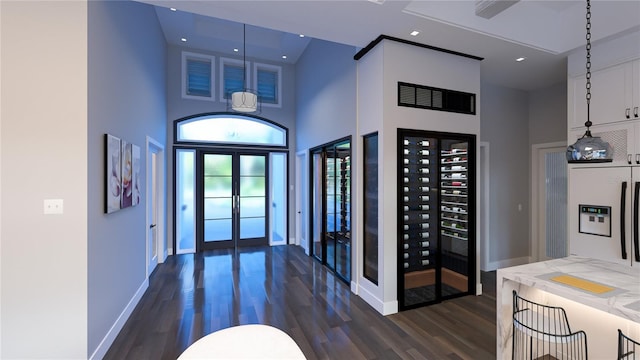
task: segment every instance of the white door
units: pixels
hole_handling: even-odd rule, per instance
[[[295,235],[296,244],[302,247],[308,255],[309,253],[309,245],[306,236],[306,228],[307,222],[305,217],[306,215],[306,197],[308,186],[306,173],[307,174],[308,169],[307,162],[307,156],[306,152],[298,152],[296,159],[296,237]]]
[[[537,244],[537,252],[536,256],[538,261],[566,257],[568,252],[567,231],[567,175],[566,146],[539,148],[537,152],[537,167],[534,196],[536,196],[535,207],[533,239]]]
[[[149,208],[148,209],[149,218],[148,251],[149,251],[148,258],[148,274],[151,274],[157,265],[158,261],[158,247],[157,224],[157,183],[156,179],[157,173],[157,168],[156,164],[157,158],[157,154],[152,152],[150,163],[151,167],[149,175],[150,177],[151,187],[149,192],[150,196],[148,203]]]
[[[151,138],[147,137],[146,162],[146,209],[147,231],[146,241],[147,257],[147,278],[153,271],[159,262],[163,262],[167,255],[164,238],[165,230],[164,218],[165,220],[164,199],[164,149],[162,145]]]
[[[622,264],[630,265],[633,256],[631,247],[632,229],[631,203],[633,190],[630,167],[610,167],[608,168],[583,168],[571,169],[569,175],[569,238],[571,254],[601,259]]]

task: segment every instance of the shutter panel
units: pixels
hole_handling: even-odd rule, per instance
[[[244,67],[240,66],[225,64],[223,73],[224,79],[224,93],[223,95],[225,99],[229,98],[230,93],[237,91],[243,91],[245,87],[244,84]]]
[[[195,96],[211,97],[211,62],[204,60],[187,59],[187,94]]]
[[[278,97],[278,73],[273,71],[263,70],[265,69],[259,69],[257,73],[257,82],[258,80],[257,90],[262,102],[264,103],[277,104],[279,100]]]

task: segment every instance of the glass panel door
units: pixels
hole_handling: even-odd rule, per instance
[[[240,241],[245,243],[251,240],[265,238],[266,230],[266,156],[262,155],[240,155],[239,161],[240,165],[239,171],[240,187],[238,197],[238,203],[240,232],[239,237]]]
[[[461,140],[444,138],[441,142],[440,158],[441,208],[440,220],[441,254],[441,267],[442,298],[469,292],[469,274],[470,270],[469,263],[469,223],[470,219],[469,214],[473,211],[469,207],[469,147],[469,142]]]
[[[313,255],[336,273],[341,278],[346,281],[350,281],[351,271],[351,186],[350,175],[351,157],[350,142],[344,140],[313,150],[311,167],[312,171],[312,217]]]
[[[336,146],[336,160],[335,165],[336,193],[335,197],[336,201],[336,250],[336,272],[346,279],[350,279],[351,260],[350,262],[351,248],[351,203],[350,162],[350,143],[344,143]]]
[[[312,189],[312,217],[313,240],[312,253],[318,260],[323,261],[324,257],[322,242],[323,224],[322,217],[324,205],[323,204],[323,173],[322,169],[323,159],[321,152],[315,152],[312,157],[313,184]]]
[[[336,168],[335,149],[330,148],[326,151],[325,174],[325,190],[326,211],[324,211],[326,226],[325,238],[326,248],[326,265],[330,268],[335,270],[336,230],[336,175],[335,170]]]
[[[203,153],[202,164],[202,189],[202,208],[203,220],[200,245],[201,250],[230,247],[257,245],[266,245],[267,209],[267,178],[266,174],[267,164],[266,155],[262,154],[214,153]]]
[[[205,244],[216,242],[233,241],[233,220],[235,200],[232,184],[233,184],[233,155],[227,154],[204,154],[204,222],[203,240]]]

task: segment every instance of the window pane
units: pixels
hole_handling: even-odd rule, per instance
[[[276,71],[272,71],[261,69],[259,69],[257,73],[258,84],[257,86],[258,94],[260,97],[262,102],[265,103],[278,104],[278,74]]]
[[[224,79],[224,91],[223,95],[226,100],[230,93],[236,91],[242,91],[245,87],[245,81],[244,77],[245,71],[242,66],[235,65],[225,64],[223,73]]]
[[[286,237],[287,222],[286,215],[287,194],[286,189],[286,161],[287,157],[285,153],[270,153],[271,180],[271,202],[270,217],[272,242],[285,241]]]
[[[195,189],[195,150],[176,150],[176,202],[175,206],[176,220],[176,254],[195,252],[195,223],[194,219],[195,203],[194,191]]]
[[[187,59],[187,94],[189,95],[211,97],[211,62],[204,60]]]
[[[204,220],[204,242],[231,240],[232,238],[232,219],[224,219],[222,220]]]
[[[265,177],[241,177],[240,182],[240,193],[241,197],[254,196],[265,196]]]
[[[375,284],[378,284],[378,198],[378,133],[363,137],[363,210],[364,240],[364,276]]]
[[[253,144],[283,146],[287,146],[286,129],[265,121],[257,119],[231,115],[225,115],[221,116],[206,116],[189,119],[180,122],[177,127],[177,141],[200,142],[223,143],[242,144]]]
[[[241,240],[244,239],[265,237],[265,226],[266,222],[264,217],[259,217],[257,218],[248,218],[240,219],[240,236]]]

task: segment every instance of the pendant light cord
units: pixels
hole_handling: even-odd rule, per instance
[[[243,24],[243,88],[244,86],[243,92],[246,91],[247,87],[246,80],[246,24]],[[590,94],[589,97],[590,99]]]
[[[584,123],[587,128],[585,136],[591,137],[590,126],[592,126],[592,122],[590,120],[590,111],[591,89],[591,7],[590,0],[587,0],[586,11],[586,53],[587,51],[586,60],[586,91],[587,113],[587,121]]]

